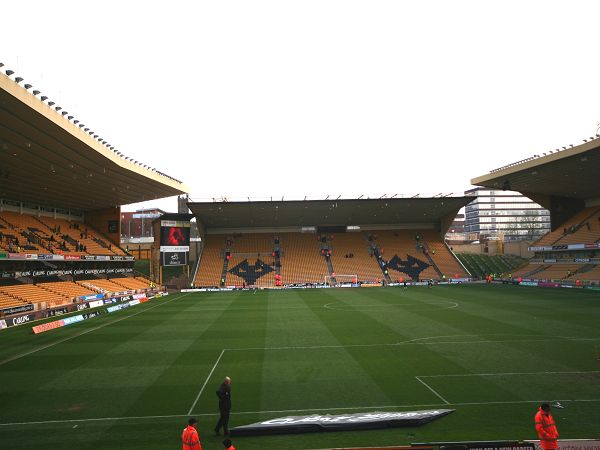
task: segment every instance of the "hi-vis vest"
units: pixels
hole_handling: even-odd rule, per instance
[[[559,435],[552,415],[544,413],[540,407],[539,410],[536,414],[535,419],[535,427],[543,449],[557,449],[557,439]]]
[[[187,426],[183,431],[182,436],[182,440],[183,450],[202,450],[197,431],[193,426]]]

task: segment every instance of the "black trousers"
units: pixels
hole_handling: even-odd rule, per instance
[[[230,413],[230,409],[220,409],[220,417],[215,429],[216,432],[219,432],[220,429],[223,428],[225,434],[229,434],[229,428],[228,426]]]

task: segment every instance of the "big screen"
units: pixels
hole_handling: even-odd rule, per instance
[[[188,252],[190,244],[190,227],[171,226],[163,227],[161,229],[160,251],[177,252]]]

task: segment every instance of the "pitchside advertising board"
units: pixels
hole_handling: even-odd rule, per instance
[[[189,221],[160,220],[160,242],[161,262],[163,266],[179,266],[187,264],[190,247],[190,235],[191,225]]]

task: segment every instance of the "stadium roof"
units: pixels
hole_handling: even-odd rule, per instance
[[[379,225],[439,223],[442,219],[451,216],[452,220],[460,208],[472,201],[474,197],[436,197],[432,198],[355,199],[330,200],[235,202],[189,202],[188,206],[198,220],[208,229],[224,229],[317,226],[356,226]]]
[[[583,200],[600,199],[600,183],[597,178],[600,171],[600,139],[594,139],[581,145],[560,151],[553,152],[541,157],[529,158],[492,171],[488,174],[472,179],[471,184],[496,189],[503,189],[517,191],[526,194],[535,194],[548,196],[555,195]]]
[[[91,135],[73,116],[39,97],[4,74],[0,74],[0,198],[66,209],[91,210],[133,203],[186,193],[188,189],[182,182],[126,158],[100,137]]]

